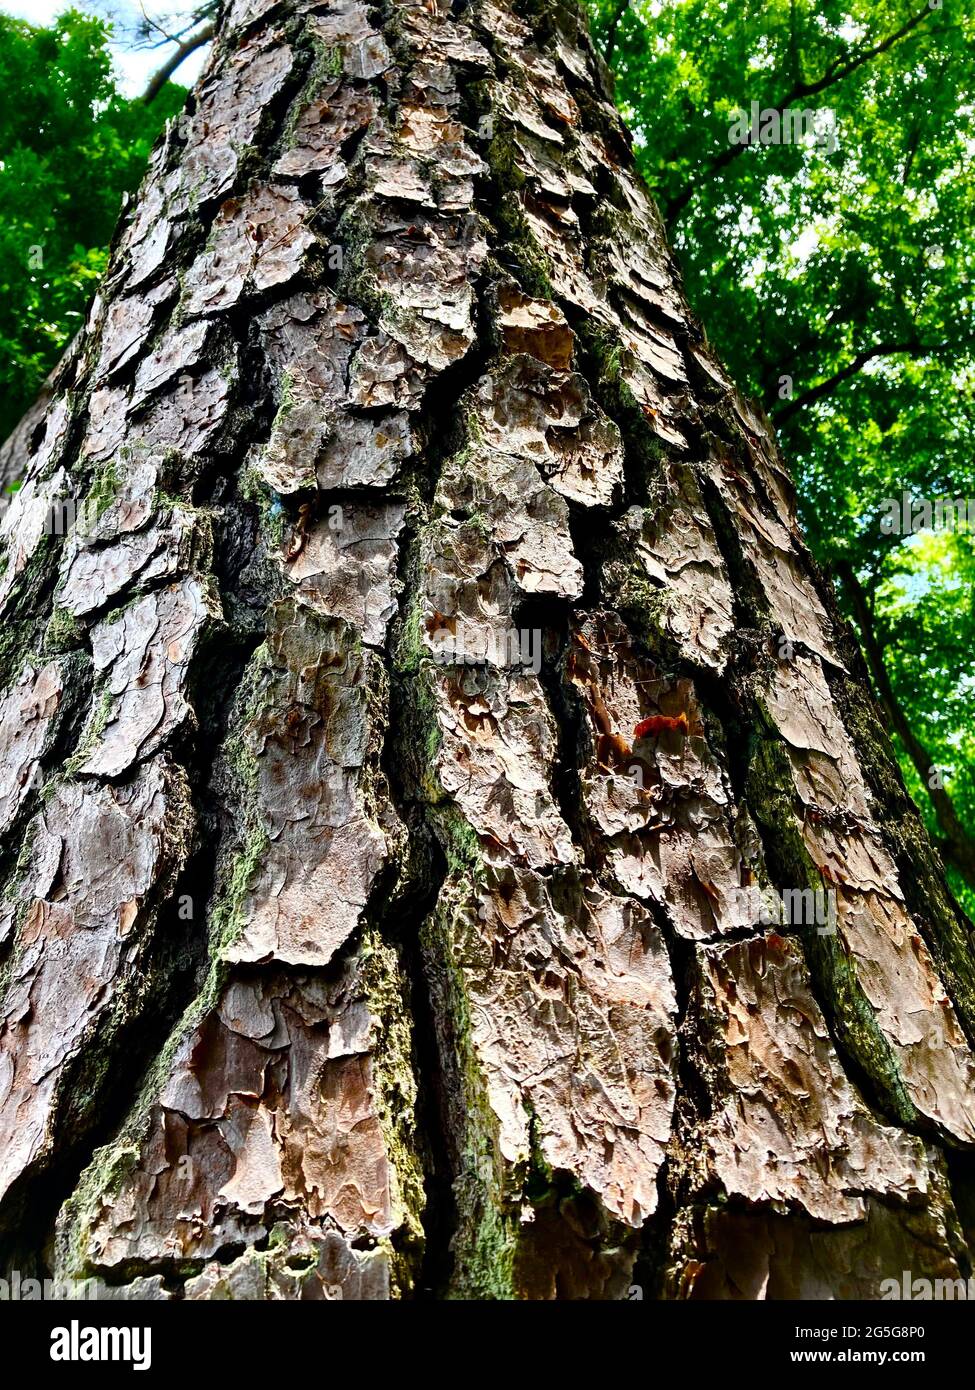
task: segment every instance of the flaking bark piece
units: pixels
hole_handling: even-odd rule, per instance
[[[498,307],[497,320],[506,351],[514,355],[527,354],[558,371],[571,370],[575,338],[561,310],[549,301],[530,298],[512,284],[499,287],[497,294]]]
[[[486,443],[494,449],[534,461],[545,479],[562,495],[585,506],[609,505],[623,478],[623,448],[618,427],[605,416],[591,396],[588,385],[581,375],[557,371],[528,355],[520,355],[481,381],[475,395],[475,407]]]
[[[877,1025],[892,1048],[905,1087],[913,1106],[947,1138],[968,1147],[975,1144],[975,1061],[925,943],[901,905],[885,893],[854,894],[838,888],[836,895],[839,934],[855,972],[857,981],[876,1016]]]
[[[162,458],[151,455],[126,461],[125,473],[114,496],[92,523],[73,528],[66,546],[56,604],[76,617],[95,612],[137,579],[143,584],[163,578],[175,578],[188,569],[200,518],[178,505],[159,505],[158,490]]]
[[[378,808],[369,804],[366,787],[375,783],[378,730],[373,714],[372,683],[380,677],[376,658],[363,651],[357,629],[338,619],[321,619],[307,603],[288,598],[275,605],[269,619],[268,651],[252,715],[242,734],[248,755],[253,761],[256,832],[267,844],[240,908],[240,934],[224,948],[225,959],[237,961],[275,960],[298,965],[326,965],[358,926],[377,876],[389,857],[386,838],[377,821]]]
[[[343,3],[336,12],[326,15],[313,15],[310,20],[310,30],[329,48],[337,48],[341,56],[343,71],[350,77],[358,79],[372,79],[387,71],[392,65],[393,59],[385,39],[373,27],[369,20],[367,6],[355,3]]]
[[[710,1117],[701,1124],[698,1140],[707,1155],[707,1170],[729,1197],[801,1207],[811,1217],[835,1224],[863,1219],[867,1194],[903,1201],[921,1201],[928,1193],[927,1170],[922,1142],[898,1129],[881,1126],[870,1114],[843,1071],[811,987],[798,941],[771,934],[742,943],[698,947],[688,1044],[710,1095]]]
[[[419,561],[422,578],[421,642],[426,651],[442,663],[508,666],[528,664],[527,656],[523,661],[521,636],[514,627],[513,616],[519,591],[501,549],[487,537],[478,522],[452,523],[444,519],[425,528],[421,536]]]
[[[100,608],[135,581],[145,585],[154,580],[175,578],[189,568],[198,521],[193,514],[176,507],[161,509],[157,523],[122,537],[118,543],[96,548],[83,545],[74,548],[67,562],[63,588],[58,593],[58,604],[74,616],[83,616]]]
[[[529,671],[500,671],[480,667],[432,669],[425,673],[435,704],[435,716],[441,739],[431,770],[441,794],[451,797],[480,840],[482,853],[488,861],[503,861],[535,868],[573,862],[576,856],[569,831],[558,810],[551,788],[551,771],[556,749],[556,728],[546,705],[538,677]]]
[[[409,221],[391,210],[381,216],[377,233],[366,252],[366,260],[384,302],[379,324],[386,333],[400,342],[415,362],[438,372],[464,357],[475,340],[473,282],[486,256],[486,245],[479,220],[473,215],[450,217],[419,212]]]
[[[796,655],[792,660],[778,662],[772,679],[767,688],[768,709],[788,747],[797,794],[805,804],[831,810],[843,810],[866,821],[870,818],[869,796],[853,745],[836,708],[820,660]]]
[[[182,456],[190,476],[202,468],[206,451],[215,445],[229,412],[232,395],[232,384],[237,378],[237,355],[235,349],[230,351],[219,365],[205,368],[198,373],[183,372],[164,390],[152,397],[145,414],[136,426],[128,425],[128,438],[150,450],[167,450]],[[112,402],[108,408],[127,410],[129,405]],[[99,456],[104,458],[115,452],[116,444],[106,452],[103,448]],[[126,433],[123,413],[123,440]]]
[[[401,347],[385,335],[367,340],[365,315],[326,291],[295,295],[261,315],[262,340],[272,373],[277,411],[268,444],[253,457],[256,470],[275,491],[289,493],[317,484],[325,490],[382,486],[394,476],[401,461],[413,451],[407,416],[399,410],[369,418],[350,413],[347,406],[376,406],[383,400],[400,399],[414,408],[418,403],[419,381]],[[360,365],[356,350],[375,344]],[[377,348],[385,359],[384,367],[376,357]]]
[[[687,384],[686,369],[678,354],[674,340],[661,324],[661,318],[667,320],[670,327],[680,331],[686,324],[686,313],[675,290],[668,258],[657,243],[657,237],[652,234],[636,240],[626,235],[631,229],[624,220],[614,231],[602,230],[598,237],[599,253],[612,268],[614,281],[625,296],[623,300],[631,330],[647,335],[649,341],[656,344],[661,374],[678,383]],[[605,147],[598,138],[583,137],[582,148],[591,154],[592,171],[604,165],[607,158]]]
[[[673,1068],[675,998],[667,952],[659,932],[644,908],[630,899],[612,898],[590,881],[570,875],[548,882],[535,872],[508,869],[489,876],[477,899],[477,914],[467,912],[455,926],[454,959],[466,981],[474,1049],[485,1074],[487,1101],[497,1117],[499,1153],[512,1169],[528,1161],[535,1140],[546,1163],[594,1192],[610,1216],[637,1228],[657,1207],[656,1177],[669,1139],[675,1091]]]
[[[434,194],[430,178],[412,159],[405,157],[371,155],[366,162],[366,175],[369,187],[377,198],[393,199],[400,203],[412,204],[430,210],[438,208],[438,201]]]
[[[378,1025],[361,984],[361,966],[354,961],[330,984],[320,977],[274,974],[230,981],[211,1010],[180,1039],[121,1183],[81,1219],[87,1268],[104,1273],[128,1264],[210,1259],[230,1242],[251,1245],[268,1235],[278,1213],[292,1211],[297,1248],[321,1249],[330,1227],[347,1251],[351,1241],[389,1237],[403,1215],[376,1103],[373,1053]],[[187,1293],[198,1298],[214,1283],[213,1272],[205,1269]],[[344,1260],[344,1279],[359,1277],[355,1261]],[[383,1252],[377,1275],[381,1276],[389,1257]],[[321,1251],[331,1263],[341,1251]]]
[[[348,1238],[337,1230],[310,1228],[295,1231],[273,1228],[267,1252],[251,1249],[231,1262],[213,1261],[184,1285],[183,1297],[188,1300],[227,1299],[237,1301],[385,1301],[392,1295],[388,1252],[383,1249],[361,1250],[353,1247]],[[286,1235],[287,1243],[276,1243],[276,1234]]]
[[[150,153],[146,181],[120,239],[119,252],[123,259],[118,270],[109,269],[109,284],[114,273],[120,277],[125,288],[132,292],[139,290],[157,276],[174,247],[183,224],[180,212],[181,175],[178,168],[165,172],[166,166],[176,147],[175,135],[171,133]],[[173,210],[172,217],[166,214],[171,206]]]
[[[377,488],[383,486],[394,478],[402,462],[413,454],[413,442],[408,416],[402,412],[392,412],[376,418],[344,417],[339,428],[332,429],[322,446],[317,460],[316,471],[318,486],[325,491],[359,487]]]
[[[651,368],[656,377],[668,385],[668,390],[687,385],[687,379],[683,356],[670,333],[660,328],[646,316],[644,305],[635,297],[627,295],[619,313],[619,329],[622,345],[643,365]],[[616,247],[606,246],[606,254],[614,254]]]
[[[168,891],[187,851],[188,795],[182,772],[158,758],[141,768],[132,782],[120,787],[93,787],[71,782],[59,785],[33,824],[30,861],[20,897],[26,907],[18,935],[0,1022],[0,1195],[28,1170],[45,1160],[53,1144],[56,1125],[67,1104],[82,1113],[85,1099],[65,1087],[73,1058],[86,1049],[100,1051],[110,1069],[112,1036],[137,1003],[143,984],[144,957],[153,929],[156,902]],[[95,1108],[100,1098],[95,1091],[86,1102]]]
[[[276,176],[300,178],[312,173],[320,174],[323,188],[334,190],[343,183],[349,171],[342,155],[358,134],[367,130],[376,115],[376,105],[372,93],[343,84],[339,79],[334,79],[309,103],[298,118],[291,145],[273,166]]]
[[[333,410],[347,399],[349,364],[356,349],[368,330],[367,318],[360,309],[343,301],[327,290],[293,294],[258,316],[261,347],[269,362],[275,387],[275,401],[280,409],[291,399],[313,399]]]
[[[108,307],[103,330],[102,349],[95,371],[96,379],[103,380],[121,369],[140,353],[150,334],[155,308],[150,296],[140,295],[114,301]]]
[[[416,159],[424,161],[430,170],[456,178],[467,177],[486,172],[487,166],[476,152],[468,143],[469,133],[450,111],[432,99],[429,105],[406,101],[399,107],[399,121],[395,136],[395,144]]]
[[[726,568],[693,472],[686,464],[668,464],[663,496],[657,505],[647,508],[631,507],[618,526],[623,554],[636,564],[636,574],[661,586],[653,597],[657,605],[645,614],[647,622],[658,622],[665,633],[678,644],[688,658],[720,672],[725,666],[727,641],[734,629],[733,594]],[[609,572],[607,576],[631,607],[640,605],[639,591]],[[650,594],[643,603],[650,608]]]
[[[38,779],[41,759],[47,748],[52,730],[64,697],[64,674],[60,662],[49,662],[38,670],[29,665],[24,668],[16,682],[0,701],[0,835],[8,830]]]
[[[582,703],[589,729],[582,755],[581,790],[587,823],[598,853],[624,891],[667,905],[677,933],[694,938],[711,937],[751,925],[747,897],[740,892],[755,868],[739,841],[749,841],[735,808],[727,772],[707,739],[702,710],[690,680],[665,677],[637,651],[627,627],[613,615],[586,615],[573,629],[566,658],[566,679]],[[661,718],[679,723],[637,736],[636,729],[645,719]]]
[[[687,384],[683,356],[662,318],[682,327],[686,317],[673,285],[673,276],[659,220],[644,190],[631,178],[603,137],[581,129],[568,150],[558,130],[559,120],[572,112],[551,107],[551,96],[535,89],[536,56],[530,49],[506,46],[513,74],[497,101],[510,113],[517,129],[510,144],[523,185],[515,194],[556,296],[588,315],[594,325],[613,334],[617,368],[654,432],[669,445],[686,448],[679,401],[672,400],[672,391]],[[620,206],[610,220],[611,232],[602,221],[587,247],[570,201],[577,195],[590,198],[609,169],[618,185]],[[618,117],[609,105],[596,99],[605,112],[604,129],[619,132]],[[642,246],[639,273],[630,274],[631,250]],[[589,269],[599,265],[598,277]],[[625,240],[627,255],[620,254]]]
[[[712,473],[726,503],[736,519],[736,526],[745,555],[755,568],[771,612],[784,638],[793,645],[803,646],[835,666],[842,667],[830,634],[830,620],[808,575],[808,564],[800,554],[789,529],[778,516],[770,515],[767,506],[763,506],[753,482],[732,461],[718,457]],[[753,436],[756,458],[759,447],[758,436]]]
[[[197,316],[226,310],[236,304],[245,294],[259,292],[287,282],[297,274],[304,261],[305,253],[317,240],[306,224],[309,210],[294,189],[261,185],[241,199],[228,199],[219,208],[209,246],[196,260],[186,276],[185,313]]]
[[[331,515],[320,518],[303,536],[292,539],[292,547],[300,545],[299,552],[286,560],[285,569],[289,579],[296,585],[305,603],[327,617],[339,618],[361,632],[361,641],[370,646],[383,647],[389,622],[396,612],[398,538],[406,520],[406,503],[390,502],[368,505],[355,502],[342,505],[339,525]]]
[[[33,557],[39,552],[44,535],[50,535],[58,504],[67,496],[67,482],[64,470],[59,468],[47,478],[31,477],[15,494],[10,504],[0,516],[0,542],[4,542],[3,568],[0,578],[0,612],[4,609],[17,580]]]
[[[152,351],[143,358],[136,373],[134,388],[131,400],[131,408],[135,409],[151,394],[199,362],[211,327],[209,321],[202,320],[174,329],[168,329],[157,342]]]
[[[220,610],[205,584],[192,576],[148,595],[92,629],[92,649],[97,682],[91,717],[82,738],[82,747],[91,740],[79,770],[86,775],[118,776],[138,760],[152,754],[176,734],[193,715],[189,697],[189,672],[196,649],[207,623],[218,618]]]
[[[6,490],[10,483],[41,477],[63,448],[72,416],[71,385],[79,363],[82,335],[80,331],[71,342],[56,366],[43,383],[38,397],[5,441],[0,444],[0,489]],[[52,399],[53,392],[60,389],[66,393]]]
[[[863,893],[876,892],[895,899],[902,904],[904,899],[896,865],[883,844],[878,827],[841,814],[835,817],[833,824],[814,809],[803,817],[802,839],[825,883]]]
[[[363,312],[324,290],[310,294],[300,293],[272,307],[259,318],[262,342],[271,370],[277,411],[267,444],[253,456],[255,469],[275,492],[287,494],[315,486],[318,465],[335,468],[334,455],[343,446],[348,452],[348,473],[343,472],[331,486],[372,485],[386,481],[391,474],[373,454],[393,452],[395,427],[392,423],[384,435],[382,422],[360,420],[344,410],[350,402],[349,365],[367,330]],[[362,441],[363,457],[359,456],[352,434]]]
[[[891,1052],[909,1104],[950,1139],[967,1146],[975,1142],[975,1061],[924,941],[906,912],[897,867],[885,849],[872,817],[872,804],[854,748],[840,718],[819,658],[798,658],[778,665],[767,702],[787,745],[797,797],[803,807],[798,822],[806,846],[834,900],[838,919],[834,925],[856,986]]]
[[[441,65],[447,79],[453,83],[452,66],[459,65],[478,69],[491,68],[492,61],[487,49],[478,39],[472,26],[457,19],[444,0],[433,0],[429,6],[413,5],[402,8],[402,23],[417,54]],[[449,17],[449,23],[442,22]]]
[[[82,445],[81,454],[83,460],[90,460],[97,463],[108,459],[119,451],[126,438],[127,420],[130,392],[125,387],[100,387],[92,392],[88,405],[88,425]]]
[[[571,163],[567,163],[561,154],[543,141],[519,131],[510,135],[518,154],[518,162],[522,169],[531,175],[533,185],[550,198],[570,205],[575,194],[596,198],[596,188],[589,178],[577,171]]]
[[[225,24],[227,33],[232,34],[237,30],[247,29],[258,20],[270,14],[281,4],[281,0],[233,0],[226,13]],[[300,9],[308,9],[307,0],[301,0]]]
[[[415,410],[421,406],[426,383],[403,345],[383,332],[364,341],[351,365],[349,387],[349,402],[354,406],[365,409],[381,407]]]
[[[532,460],[476,444],[470,452],[447,462],[439,483],[437,500],[444,510],[468,519],[484,538],[485,555],[504,555],[515,585],[523,594],[552,594],[576,599],[583,589],[583,569],[573,550],[567,502],[554,487],[544,481]],[[442,582],[449,589],[452,576],[444,574]],[[450,614],[451,609],[439,604],[440,610]],[[441,584],[439,575],[433,586]]]

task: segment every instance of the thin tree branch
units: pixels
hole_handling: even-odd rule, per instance
[[[147,105],[152,102],[182,63],[195,51],[213,38],[215,31],[215,24],[211,21],[183,42],[150,80],[141,98],[142,102]]]
[[[771,413],[778,401],[778,396],[772,396],[778,380],[801,354],[812,351],[823,338],[823,334],[817,329],[808,328],[774,363],[765,357],[767,367],[760,379],[761,396],[767,410]],[[839,323],[852,322],[853,303],[848,303],[834,306],[827,314],[824,322],[826,327],[832,327]]]
[[[926,2],[923,9],[907,21],[897,30],[870,49],[863,51],[844,65],[829,72],[812,84],[801,83],[794,87],[783,103],[785,105],[800,97],[816,95],[842,80],[891,48],[920,24],[934,12]]]
[[[145,4],[140,1],[140,9],[145,30],[148,36],[149,31],[154,31],[160,36],[155,43],[149,44],[147,39],[146,47],[156,48],[168,43],[179,43],[183,38],[203,16],[199,14],[192,15],[187,23],[175,32],[170,32],[156,19],[151,16],[146,9]]]
[[[607,66],[611,66],[615,48],[616,35],[618,27],[629,6],[629,0],[618,0],[618,4],[608,24],[604,58]]]
[[[854,376],[869,362],[877,358],[904,354],[917,358],[935,354],[948,348],[951,344],[926,345],[913,340],[904,342],[884,342],[858,352],[848,364],[801,395],[786,402],[780,408],[775,409],[774,418],[777,425],[788,419],[798,411],[829,394],[844,381]]]
[[[818,94],[839,83],[870,61],[888,51],[934,12],[926,3],[924,8],[893,33],[870,49],[863,51],[838,68],[835,63],[820,79],[812,83],[801,81],[793,85],[792,90],[769,108],[781,112],[789,107],[793,101]],[[727,147],[709,166],[694,172],[692,181],[677,195],[666,204],[665,219],[668,229],[672,228],[684,211],[701,182],[712,178],[752,146],[750,138]]]

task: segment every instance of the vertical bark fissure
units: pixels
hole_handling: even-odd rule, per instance
[[[444,462],[460,448],[464,433],[462,403],[465,392],[481,375],[488,351],[479,309],[479,338],[464,358],[429,384],[419,416],[416,433],[426,441],[413,482],[415,513],[401,537],[398,570],[397,616],[391,625],[394,653],[390,663],[391,695],[384,759],[393,805],[407,829],[409,845],[403,869],[404,879],[393,894],[385,920],[386,928],[402,945],[411,991],[418,1090],[418,1116],[426,1154],[423,1261],[417,1279],[417,1297],[423,1300],[440,1296],[449,1288],[453,1267],[452,1245],[458,1225],[454,1188],[458,1176],[450,1145],[450,1113],[443,1070],[443,1048],[437,1032],[446,1022],[439,1019],[420,933],[435,909],[448,874],[446,855],[422,790],[415,743],[420,708],[416,673],[398,665],[395,653],[419,596],[420,536],[431,515]],[[475,302],[482,305],[484,284],[475,285]]]

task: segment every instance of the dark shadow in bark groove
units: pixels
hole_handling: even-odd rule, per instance
[[[398,946],[409,987],[409,1004],[413,1022],[414,1072],[417,1084],[417,1130],[425,1146],[424,1163],[425,1208],[422,1216],[425,1244],[414,1297],[422,1302],[442,1298],[454,1272],[451,1244],[457,1220],[453,1186],[455,1177],[449,1142],[448,1110],[436,1013],[419,933],[425,921],[434,909],[447,874],[447,860],[404,781],[404,759],[398,746],[410,722],[408,698],[397,680],[391,690],[390,713],[391,729],[399,731],[388,740],[383,759],[392,801],[410,836],[407,881],[393,891],[380,923],[383,937]],[[440,1020],[442,1026],[449,1026],[449,1020]]]
[[[454,1047],[452,1018],[438,1016],[431,974],[437,967],[421,944],[421,928],[436,908],[448,871],[447,858],[426,812],[411,734],[417,723],[417,672],[398,668],[395,661],[386,665],[390,677],[389,726],[381,757],[393,807],[409,834],[405,870],[378,916],[381,935],[398,947],[409,988],[417,1095],[417,1129],[424,1147],[424,1251],[413,1296],[420,1301],[441,1299],[450,1287],[454,1263],[452,1244],[458,1221],[454,1189],[457,1173],[451,1146],[449,1086],[444,1061]],[[444,463],[466,443],[462,411],[465,394],[485,373],[489,357],[481,335],[466,355],[431,381],[423,400],[416,432],[424,444],[410,470],[420,500],[401,536],[398,561],[399,611],[391,626],[394,645],[415,592],[419,535],[428,518]],[[486,286],[478,284],[475,324],[485,322],[481,301]]]

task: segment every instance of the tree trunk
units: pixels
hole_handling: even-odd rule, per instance
[[[796,529],[790,484],[764,417],[738,396],[688,313],[671,256],[577,11],[549,1],[364,5],[236,0],[222,16],[208,70],[153,158],[69,375],[31,438],[28,477],[4,519],[2,776],[4,1005],[0,1053],[0,1214],[7,1261],[121,1298],[596,1298],[881,1296],[884,1278],[967,1276],[966,1218],[975,1127],[975,974],[970,934],[903,787],[855,649]],[[65,496],[87,504],[66,536],[50,520]]]

